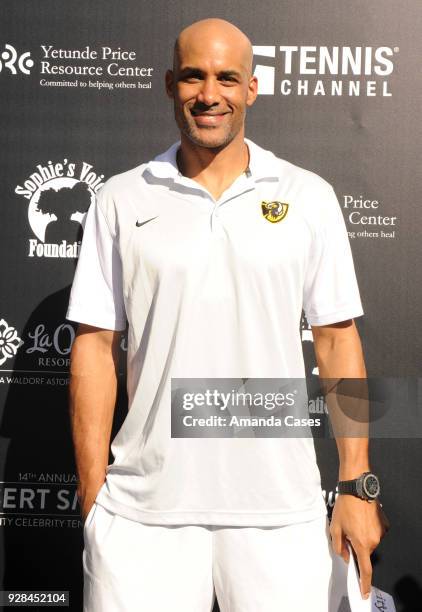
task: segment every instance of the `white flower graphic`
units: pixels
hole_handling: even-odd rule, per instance
[[[16,355],[18,349],[24,342],[18,337],[16,329],[8,325],[8,324],[4,319],[0,319],[0,366],[8,359]]]

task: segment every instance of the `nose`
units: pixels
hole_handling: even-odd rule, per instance
[[[202,81],[202,86],[199,92],[197,97],[198,101],[207,106],[211,106],[219,103],[220,99],[220,95],[217,81],[212,78],[207,78]]]

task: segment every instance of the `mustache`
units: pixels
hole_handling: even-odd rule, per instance
[[[216,106],[209,106],[202,104],[196,104],[188,109],[193,114],[203,114],[205,113],[209,115],[215,115],[224,114],[230,112],[228,109],[215,107]]]

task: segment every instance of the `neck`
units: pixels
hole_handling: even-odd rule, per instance
[[[182,133],[181,138],[181,146],[178,152],[177,162],[183,175],[196,181],[208,189],[216,199],[237,177],[245,171],[248,165],[249,157],[248,147],[244,141],[244,133],[242,129],[229,144],[222,148],[212,149],[195,145]]]

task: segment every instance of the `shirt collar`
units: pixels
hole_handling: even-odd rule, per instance
[[[254,180],[280,178],[280,167],[278,158],[270,151],[264,149],[246,137],[243,141],[248,145],[250,157],[249,164],[250,177]],[[146,165],[146,169],[157,178],[170,178],[179,179],[183,176],[179,171],[176,160],[176,154],[181,143],[179,139],[178,141],[174,143],[164,152],[158,155]],[[249,173],[246,172],[247,177]]]

